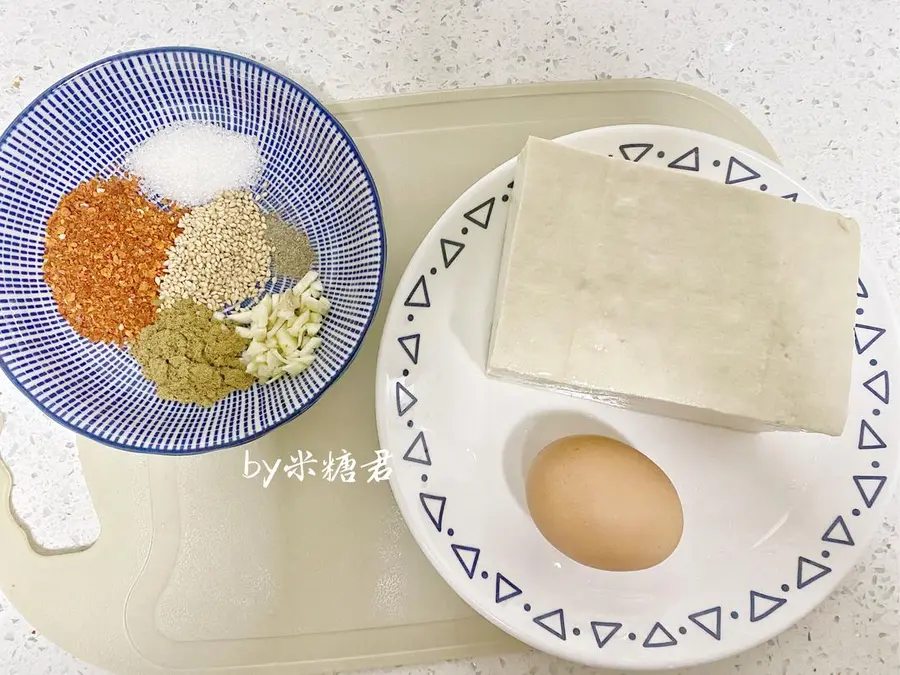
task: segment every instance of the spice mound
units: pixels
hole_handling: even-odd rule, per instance
[[[218,196],[208,204],[195,209],[181,219],[182,232],[178,235],[165,263],[167,273],[162,277],[159,287],[160,298],[163,307],[171,307],[178,299],[190,299],[213,310],[257,294],[260,286],[268,280],[270,268],[270,251],[266,236],[266,222],[253,196],[247,191],[228,191]]]
[[[251,190],[263,173],[264,164],[257,138],[203,123],[177,123],[160,131],[132,150],[121,168],[125,176],[89,179],[64,196],[47,222],[42,273],[61,315],[77,333],[93,342],[109,342],[130,350],[144,377],[153,382],[159,399],[209,407],[234,391],[273,381],[285,375],[297,376],[311,366],[328,332],[322,328],[330,306],[314,266],[316,254],[306,234],[271,213],[264,213]],[[299,280],[286,293],[264,293],[269,280],[279,276]],[[233,311],[239,305],[254,305],[252,309]]]
[[[257,139],[210,124],[193,122],[181,122],[162,129],[138,146],[125,160],[129,171],[141,177],[144,190],[150,194],[164,195],[185,205],[197,206],[208,202],[225,190],[249,189],[255,184],[263,169]]]
[[[161,310],[155,323],[143,330],[131,347],[132,353],[141,365],[143,376],[157,384],[157,396],[166,400],[209,406],[236,390],[247,390],[256,379],[246,372],[240,357],[251,341],[240,336],[228,325],[214,318],[212,311],[189,300],[180,300],[171,307]]]
[[[168,249],[174,243],[184,210],[172,207],[165,210],[148,201],[141,193],[136,179],[115,177],[108,180],[96,178],[80,185],[63,197],[47,224],[43,272],[61,314],[79,334],[95,342],[110,342],[121,344],[131,339],[156,319],[157,288],[155,280],[163,271]]]
[[[272,251],[272,265],[274,273],[278,275],[300,279],[304,277],[310,270],[315,260],[315,255],[307,235],[284,221],[275,214],[271,213],[265,216],[267,227],[267,239]]]

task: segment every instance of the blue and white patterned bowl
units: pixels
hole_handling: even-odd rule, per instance
[[[335,119],[302,87],[269,69],[236,55],[194,48],[162,48],[122,54],[88,66],[57,83],[31,103],[0,138],[0,365],[13,382],[40,408],[59,423],[100,442],[127,450],[173,454],[195,453],[247,443],[307,410],[348,366],[356,354],[376,312],[382,289],[386,244],[378,194],[370,174],[351,138]],[[324,341],[311,368],[299,376],[234,393],[207,409],[160,400],[132,357],[114,346],[94,344],[78,336],[60,314],[41,273],[46,222],[62,195],[93,175],[115,172],[130,149],[170,123],[187,120],[208,122],[257,137],[266,166],[257,186],[263,205],[304,228],[318,254],[317,266],[332,308],[321,333]],[[277,281],[267,290],[281,290]]]

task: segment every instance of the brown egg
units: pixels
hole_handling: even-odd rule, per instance
[[[581,564],[608,571],[635,571],[653,567],[668,558],[678,545],[683,531],[683,514],[680,499],[671,481],[655,463],[632,447],[612,439],[595,435],[576,435],[559,439],[543,448],[529,468],[526,484],[526,497],[529,511],[539,531],[556,549]]]

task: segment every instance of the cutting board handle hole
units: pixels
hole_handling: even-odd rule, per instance
[[[69,432],[60,429],[53,432],[47,442],[32,445],[42,451],[20,452],[24,444],[15,442],[15,438],[27,437],[28,415],[18,415],[11,419],[0,413],[0,473],[6,472],[11,478],[11,488],[8,493],[0,489],[0,510],[7,509],[16,523],[25,534],[32,549],[40,555],[56,555],[83,551],[91,547],[100,537],[100,523],[84,479],[74,440]],[[4,486],[6,476],[0,475],[0,488]]]

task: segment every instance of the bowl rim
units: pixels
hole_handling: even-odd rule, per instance
[[[14,386],[33,404],[50,419],[78,435],[106,446],[140,454],[175,456],[190,456],[246,445],[295,419],[308,410],[339,380],[356,358],[379,310],[383,294],[387,249],[387,235],[384,224],[383,211],[377,185],[354,139],[335,116],[318,98],[293,79],[253,59],[226,51],[202,47],[182,46],[161,46],[121,52],[91,62],[57,80],[30,101],[0,134],[0,148],[4,145],[17,126],[42,102],[64,84],[99,66],[148,54],[189,53],[224,57],[260,70],[298,91],[333,124],[337,132],[347,143],[352,153],[358,161],[373,192],[378,230],[382,244],[380,254],[379,271],[375,295],[368,317],[360,330],[357,342],[348,357],[335,373],[309,400],[282,420],[244,438],[191,449],[178,450],[119,443],[82,429],[51,411],[25,388],[11,372],[4,357],[0,354],[0,369]]]

